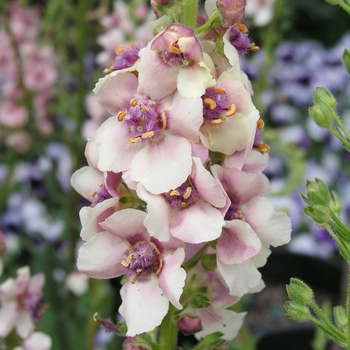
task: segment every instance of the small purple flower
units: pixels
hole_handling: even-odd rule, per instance
[[[250,49],[251,48],[251,44],[248,35],[246,31],[240,31],[241,27],[233,26],[229,29],[229,42],[235,47],[237,51],[240,56],[244,56]]]

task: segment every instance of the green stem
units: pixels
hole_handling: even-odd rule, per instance
[[[344,9],[344,10],[350,14],[350,6],[345,3],[341,1],[337,4]]]
[[[329,225],[328,226],[327,224],[326,229],[331,236],[336,242],[341,250],[343,257],[348,261],[350,261],[350,252],[346,244],[345,244],[340,240],[339,240],[337,236],[333,231]]]
[[[328,130],[329,130],[331,134],[340,140],[347,151],[350,152],[350,144],[338,131],[331,127],[330,126]]]
[[[161,349],[164,350],[174,350],[176,349],[177,341],[177,334],[178,330],[175,323],[174,319],[174,315],[176,311],[175,307],[170,303],[169,304],[169,309],[167,314],[163,320],[160,331],[160,341]]]
[[[334,115],[333,118],[339,127],[343,132],[348,139],[350,139],[350,134],[349,132],[345,127],[338,116],[336,115]]]
[[[182,11],[181,20],[181,24],[193,29],[193,31],[196,27],[197,19],[198,3],[198,0],[186,0]]]

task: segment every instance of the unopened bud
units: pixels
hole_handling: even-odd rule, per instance
[[[334,310],[334,317],[336,324],[340,329],[347,330],[348,328],[348,317],[345,309],[341,306],[335,306],[333,312]]]
[[[299,279],[293,278],[290,279],[290,284],[286,286],[287,292],[290,299],[297,303],[301,305],[308,305],[313,299],[313,292],[309,286]]]
[[[95,313],[93,317],[93,319],[97,322],[99,322],[106,333],[112,333],[110,332],[119,333],[119,327],[110,320],[110,318],[106,319],[100,317],[98,313]]]
[[[286,312],[286,316],[296,321],[301,322],[305,322],[309,320],[311,315],[310,314],[309,308],[307,306],[298,304],[294,302],[286,302],[285,307]]]
[[[177,326],[181,332],[182,331],[185,335],[192,335],[203,330],[203,329],[200,318],[193,316],[189,315],[185,315],[177,322]]]
[[[136,337],[129,337],[124,341],[123,346],[123,350],[147,350],[147,349],[141,346],[136,345],[137,340]]]
[[[308,206],[304,208],[304,212],[306,215],[311,217],[319,227],[324,227],[329,223],[330,219],[330,211],[328,207],[326,207],[319,205],[314,205],[312,206]]]
[[[327,206],[331,202],[331,198],[328,187],[327,186],[323,181],[316,178],[314,182],[312,182],[308,181],[307,184],[306,189],[307,195],[312,204]]]
[[[220,0],[217,2],[217,6],[221,19],[221,21],[224,27],[227,28],[242,22],[244,18],[245,14],[245,12],[246,0]]]
[[[314,120],[316,124],[323,128],[328,128],[331,124],[336,111],[330,107],[324,104],[317,104],[316,106],[310,107],[308,111],[310,116]]]
[[[342,210],[342,206],[338,195],[335,191],[331,191],[332,197],[332,199],[329,204],[329,207],[332,212],[337,215],[341,215],[340,214]]]
[[[335,98],[331,92],[325,88],[323,87],[317,87],[313,95],[313,100],[316,105],[319,104],[324,104],[332,108],[333,110],[336,106],[337,102]]]

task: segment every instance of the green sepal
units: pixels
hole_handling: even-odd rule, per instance
[[[196,293],[192,295],[191,295],[189,299],[189,305],[194,308],[206,308],[210,306],[210,301],[208,297],[201,293]]]
[[[216,269],[217,265],[216,258],[216,254],[207,254],[203,256],[201,260],[201,263],[203,267],[206,271],[213,271]]]

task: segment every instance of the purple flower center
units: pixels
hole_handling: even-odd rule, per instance
[[[164,112],[160,113],[156,102],[147,98],[143,98],[139,100],[135,98],[130,101],[130,106],[125,110],[118,113],[117,117],[118,121],[123,122],[127,129],[130,137],[129,140],[131,143],[135,143],[153,138],[157,138],[166,127],[166,116]]]
[[[228,210],[225,215],[225,218],[223,218],[227,221],[235,220],[239,220],[246,221],[244,215],[243,211],[241,211],[239,205],[235,203],[231,203],[231,204]]]
[[[236,108],[234,104],[229,104],[228,97],[225,90],[218,87],[213,88],[208,88],[205,93],[202,97],[203,103],[203,113],[204,121],[212,125],[218,125],[223,123],[226,119],[226,117],[230,117],[236,112]]]
[[[155,273],[160,271],[161,264],[160,257],[160,253],[156,245],[151,242],[142,241],[144,242],[139,242],[126,254],[125,259],[123,259],[121,263],[126,269],[126,274],[132,277],[134,281],[140,276],[147,276],[154,272]]]
[[[172,208],[180,209],[181,210],[188,207],[195,202],[199,195],[198,191],[197,191],[192,183],[188,180],[186,182],[181,185],[181,186],[174,190],[170,190],[169,192],[165,193],[163,193],[164,198],[165,198]]]
[[[167,50],[160,52],[160,56],[164,62],[174,66],[189,66],[192,61],[191,57],[189,55],[182,52],[177,43],[175,40]]]
[[[103,184],[101,184],[99,185],[100,189],[99,190],[93,193],[92,198],[93,196],[92,205],[95,206],[100,203],[107,199],[112,198],[112,196],[111,195]]]
[[[245,33],[240,31],[238,27],[232,26],[230,30],[229,41],[236,49],[239,55],[242,56],[247,53],[250,48],[250,41],[248,36],[249,35]]]
[[[116,53],[116,57],[114,62],[113,65],[105,70],[105,73],[109,73],[116,70],[119,70],[132,67],[139,57],[138,54],[141,48],[141,46],[137,44],[130,44],[130,47],[124,48],[126,47],[122,46],[118,47],[115,51]]]
[[[41,292],[33,292],[27,291],[18,297],[18,301],[21,307],[22,308],[26,310],[30,313],[32,318],[35,320],[39,319],[42,316],[44,307],[43,301],[43,297]]]

